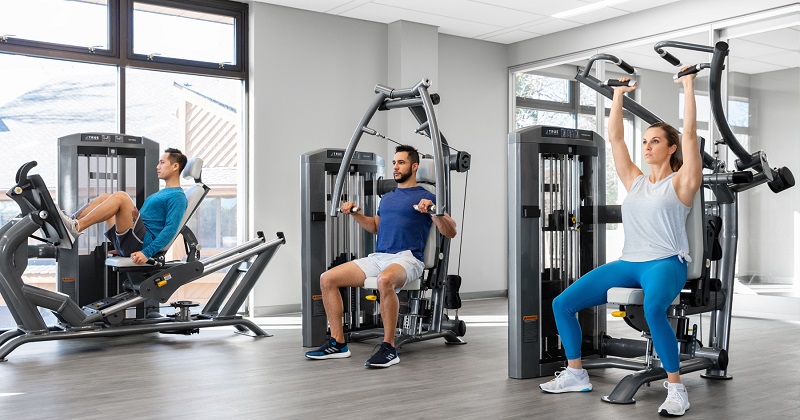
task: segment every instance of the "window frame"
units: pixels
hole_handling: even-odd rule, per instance
[[[134,0],[146,4],[234,17],[235,45],[234,50],[237,62],[232,64],[207,62],[158,56],[151,59],[146,55],[133,53],[133,0],[109,0],[107,5],[108,9],[108,49],[59,44],[14,37],[0,38],[0,52],[5,53],[119,66],[124,77],[124,68],[139,68],[241,79],[247,82],[248,56],[248,24],[249,4],[225,0]]]
[[[133,67],[160,70],[186,72],[187,68],[191,69],[197,74],[218,76],[245,79],[248,62],[247,46],[248,22],[248,4],[222,0],[118,0],[126,4],[125,23],[127,36],[125,46],[125,58]],[[133,25],[134,3],[144,3],[152,5],[232,17],[234,21],[235,53],[236,63],[216,63],[170,57],[156,56],[151,57],[145,54],[134,54],[133,49],[134,36]]]

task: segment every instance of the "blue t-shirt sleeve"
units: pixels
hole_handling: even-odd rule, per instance
[[[158,252],[172,240],[177,234],[178,229],[188,204],[185,196],[181,190],[165,198],[166,216],[164,227],[148,246],[141,251],[149,259]]]

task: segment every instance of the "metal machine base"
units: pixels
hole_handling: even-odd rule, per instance
[[[250,320],[239,318],[227,318],[223,319],[197,320],[178,322],[172,322],[168,321],[156,324],[117,326],[110,328],[101,326],[96,329],[87,331],[75,331],[69,330],[59,331],[42,334],[26,334],[18,330],[10,330],[0,336],[0,361],[6,361],[5,357],[15,349],[25,343],[97,337],[105,337],[131,335],[155,332],[161,332],[211,327],[232,326],[251,331],[254,337],[267,337],[271,336]]]
[[[611,358],[584,361],[582,366],[586,369],[611,367],[612,368],[635,369],[643,369],[638,372],[628,375],[619,382],[610,395],[600,398],[605,402],[616,404],[632,404],[636,402],[633,397],[642,385],[650,383],[654,381],[667,378],[667,372],[662,368],[649,368],[648,370],[643,362],[637,362],[629,360],[623,360]],[[682,374],[710,368],[714,366],[714,362],[706,358],[696,358],[680,362],[680,373]]]

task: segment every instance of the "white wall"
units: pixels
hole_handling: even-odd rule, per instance
[[[506,212],[507,197],[506,172],[508,96],[508,73],[505,63],[506,45],[445,35],[439,35],[439,66],[440,80],[438,92],[442,98],[437,108],[440,129],[452,146],[472,154],[472,164],[468,180],[464,174],[452,173],[452,215],[459,225],[459,235],[453,240],[449,272],[455,275],[458,265],[458,246],[463,237],[463,247],[461,259],[462,293],[507,291],[506,250]],[[468,182],[466,210],[463,221],[464,181]]]
[[[346,146],[358,122],[374,96],[374,87],[377,83],[400,88],[389,83],[390,65],[405,53],[394,56],[388,25],[270,5],[251,2],[250,163],[251,231],[262,230],[270,237],[277,231],[285,232],[287,243],[277,252],[256,287],[253,301],[256,315],[300,310],[301,274],[300,155],[313,149]],[[507,97],[506,45],[439,35],[434,31],[432,40],[439,44],[424,50],[438,54],[438,76],[429,91],[442,95],[442,103],[436,107],[440,128],[452,146],[473,154],[473,168],[468,196],[467,226],[462,261],[463,292],[505,293],[506,287],[505,262],[505,153]],[[461,227],[464,174],[453,174],[453,215]],[[368,141],[366,136],[359,146],[360,150],[373,151],[384,157],[393,148],[380,141]],[[378,112],[369,125],[386,134],[391,128],[385,112]],[[450,273],[456,273],[458,237],[454,241]],[[406,72],[419,64],[399,63]],[[425,145],[423,137],[415,136],[414,146]],[[413,76],[414,82],[428,75]],[[413,77],[400,71],[401,78]]]
[[[264,307],[270,307],[269,311],[298,310],[301,297],[301,270],[300,159],[302,154],[320,148],[345,148],[355,128],[374,95],[373,90],[376,83],[387,84],[387,34],[386,25],[265,4],[256,2],[251,4],[250,119],[250,172],[252,211],[251,231],[263,230],[269,239],[277,231],[284,231],[287,242],[275,255],[255,288],[254,299],[257,313]],[[364,141],[358,149],[386,154],[382,143]],[[386,117],[379,113],[369,125],[377,130],[386,133]]]
[[[738,275],[756,275],[764,282],[800,284],[800,216],[800,190],[797,186],[776,195],[765,185],[741,194],[740,210],[746,212],[749,223],[742,228],[739,255],[748,254],[748,259],[740,260]],[[750,95],[751,125],[750,150],[765,150],[771,167],[786,166],[797,176],[800,172],[800,96],[800,69],[794,69],[758,74],[750,77]]]

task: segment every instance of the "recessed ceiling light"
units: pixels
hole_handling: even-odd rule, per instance
[[[605,0],[599,2],[573,9],[562,12],[552,15],[552,17],[560,19],[577,15],[583,14],[600,9],[610,6],[630,1],[631,0]]]

